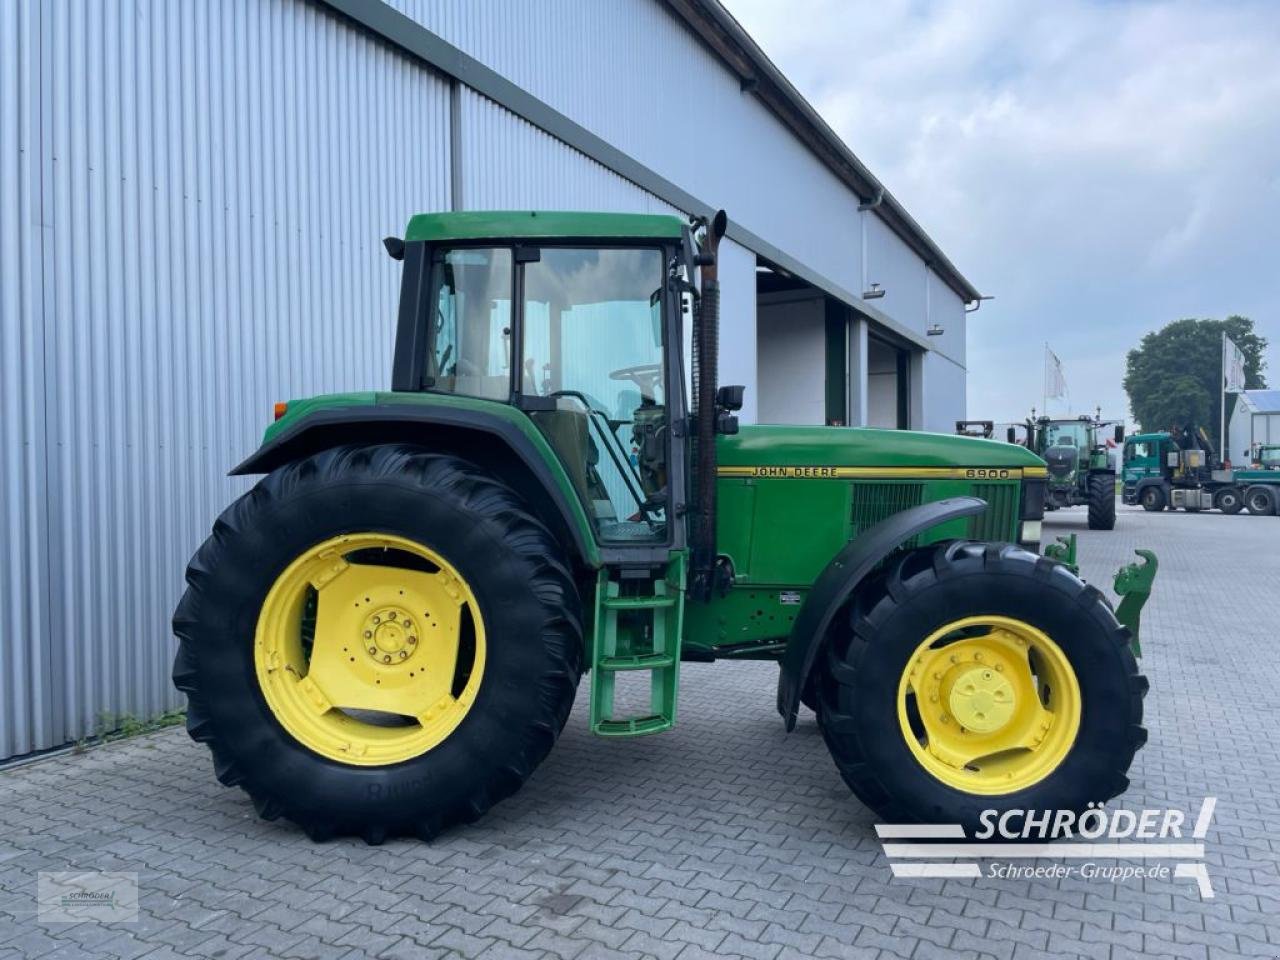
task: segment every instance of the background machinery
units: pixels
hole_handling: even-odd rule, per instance
[[[1081,505],[1088,506],[1088,525],[1091,530],[1112,530],[1115,523],[1115,471],[1111,464],[1105,428],[1114,425],[1112,445],[1123,443],[1123,426],[1114,421],[1083,415],[1076,418],[1055,419],[1045,416],[1037,418],[1033,415],[1023,423],[1008,425],[1005,436],[1008,443],[1025,446],[1047,463],[1047,478],[1043,488],[1046,511]],[[993,437],[995,425],[993,421],[956,421],[957,435]]]
[[[1181,509],[1190,512],[1217,509],[1229,515],[1245,509],[1256,515],[1274,515],[1280,502],[1280,447],[1260,446],[1253,451],[1252,464],[1247,469],[1235,469],[1219,460],[1204,429],[1188,425],[1171,431],[1137,434],[1125,440],[1122,464],[1123,499],[1126,504],[1140,504],[1147,510]]]

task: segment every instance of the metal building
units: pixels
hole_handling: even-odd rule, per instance
[[[1239,465],[1248,465],[1258,445],[1280,444],[1280,389],[1256,389],[1243,391],[1235,395],[1235,404],[1228,426],[1228,444],[1225,453],[1226,457]]]
[[[903,208],[810,108],[716,0],[559,0],[477,3],[466,0],[65,0],[0,4],[0,380],[4,533],[0,571],[0,759],[66,743],[124,715],[144,718],[180,704],[168,678],[173,649],[168,623],[187,560],[220,509],[247,486],[224,472],[255,446],[275,399],[388,384],[398,266],[383,254],[380,238],[401,232],[411,212],[448,209],[532,208],[700,213],[724,206],[732,222],[721,269],[725,328],[721,381],[748,385],[746,420],[944,429],[964,415],[966,306],[979,296]]]

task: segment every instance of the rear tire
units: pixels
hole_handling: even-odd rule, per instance
[[[284,817],[300,825],[314,840],[351,833],[373,843],[404,833],[427,839],[454,824],[476,820],[495,803],[515,792],[549,751],[568,718],[579,678],[582,649],[579,596],[557,542],[511,490],[462,460],[399,445],[336,448],[276,469],[225,511],[187,569],[187,588],[172,621],[180,643],[172,677],[188,698],[187,729],[193,739],[209,744],[219,781],[246,789],[263,818]],[[461,721],[423,752],[386,764],[337,759],[303,745],[278,708],[269,704],[261,678],[259,622],[269,592],[295,561],[317,545],[356,531],[374,531],[422,544],[448,562],[475,601],[484,632],[478,687],[467,695]],[[358,730],[361,716],[322,714]],[[358,638],[351,648],[353,671],[365,652]],[[424,636],[424,655],[413,661],[425,677],[429,642]],[[365,562],[352,553],[348,569]]]
[[[1158,512],[1164,510],[1166,506],[1166,498],[1163,490],[1160,486],[1151,485],[1143,489],[1139,496],[1139,500],[1144,510],[1151,512]]]
[[[1142,701],[1148,686],[1129,647],[1129,631],[1120,625],[1100,592],[1078,580],[1065,566],[1012,545],[955,542],[909,552],[858,590],[850,606],[847,623],[832,631],[819,661],[819,723],[835,764],[851,790],[885,822],[959,823],[972,830],[985,809],[1085,809],[1088,804],[1105,801],[1128,788],[1126,773],[1147,735],[1142,723]],[[1044,632],[1064,653],[1078,684],[1075,738],[1063,741],[1061,757],[1035,780],[1011,792],[1000,793],[1001,779],[973,779],[972,788],[960,789],[927,768],[908,741],[900,705],[900,681],[918,662],[918,645],[944,626],[967,616],[1009,618]],[[973,768],[965,767],[948,776],[965,779]],[[922,739],[918,716],[909,729]]]
[[[1240,513],[1244,506],[1242,492],[1237,488],[1229,487],[1218,491],[1214,499],[1214,506],[1224,514],[1233,515]]]
[[[1092,530],[1111,530],[1115,527],[1116,511],[1115,477],[1109,473],[1089,476],[1088,528]]]
[[[1250,513],[1254,515],[1267,516],[1273,515],[1276,511],[1276,495],[1269,486],[1261,485],[1256,485],[1246,489],[1244,496],[1244,503]]]

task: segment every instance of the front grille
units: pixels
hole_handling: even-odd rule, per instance
[[[854,535],[859,535],[871,526],[892,515],[921,504],[923,495],[923,484],[918,482],[854,482],[852,493],[852,523]]]
[[[988,504],[986,511],[970,519],[967,536],[971,539],[989,541],[1016,541],[1017,535],[1019,486],[1015,483],[980,483],[973,486],[972,495],[985,500]]]

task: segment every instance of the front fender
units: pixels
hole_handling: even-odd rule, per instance
[[[795,726],[800,695],[832,620],[860,583],[881,561],[909,539],[944,522],[981,513],[988,507],[984,500],[973,497],[957,497],[928,503],[899,512],[872,526],[847,545],[827,566],[816,580],[795,620],[782,658],[777,698],[777,706],[789,732]]]

